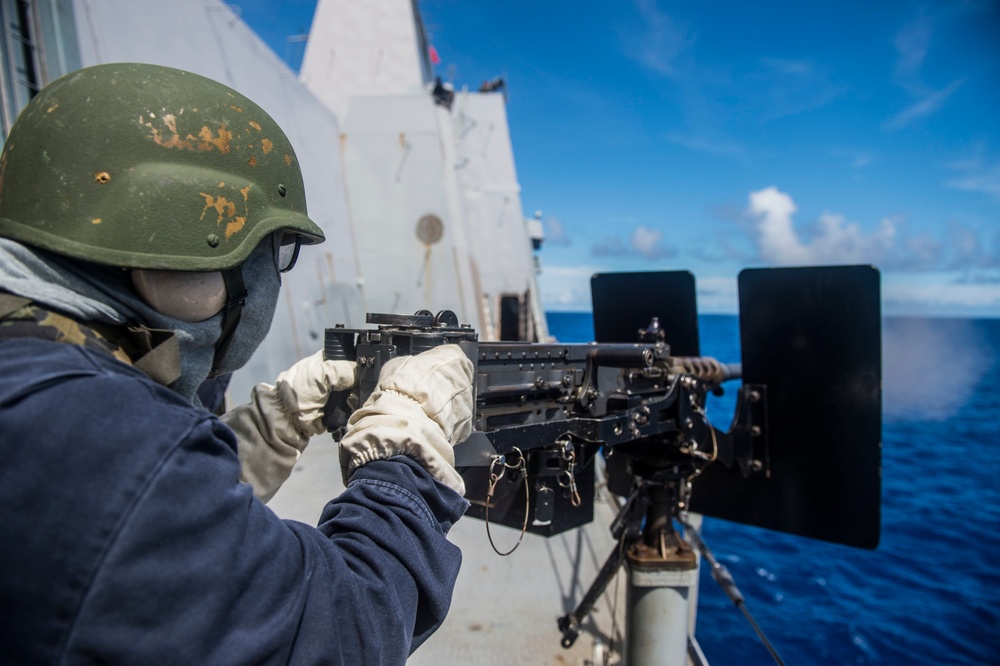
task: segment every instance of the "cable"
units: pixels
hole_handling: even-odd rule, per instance
[[[780,666],[784,666],[784,663],[761,629],[757,624],[747,608],[745,603],[741,602],[738,606],[775,661]]]
[[[609,641],[609,653],[614,654],[615,641],[618,630],[617,616],[618,594],[618,586],[620,579],[621,563],[624,559],[624,546],[627,535],[627,530],[623,530],[619,539],[618,550],[618,556],[619,566],[615,573],[615,582],[613,595],[612,614],[612,623]]]
[[[688,538],[710,565],[712,577],[737,608],[741,610],[755,632],[775,661],[780,666],[784,666],[784,662],[754,619],[746,606],[745,599],[738,588],[732,575],[728,569],[717,560],[712,552],[703,541],[698,530],[681,517],[680,522],[684,525]]]

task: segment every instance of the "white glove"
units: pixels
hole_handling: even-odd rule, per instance
[[[396,357],[383,366],[376,389],[361,408],[352,414],[340,446],[340,458],[345,484],[355,469],[371,461],[405,454],[416,460],[436,479],[464,495],[464,482],[455,469],[453,446],[467,438],[471,432],[473,411],[473,365],[457,345],[442,345],[414,356]]]
[[[308,444],[310,437],[325,431],[322,421],[324,407],[332,392],[347,390],[355,386],[355,363],[350,361],[324,361],[321,351],[301,360],[277,377],[275,385],[259,384],[252,390],[251,403],[239,406],[222,415],[221,420],[235,432],[238,442],[238,453],[241,464],[241,480],[253,486],[255,496],[266,502],[275,494]]]

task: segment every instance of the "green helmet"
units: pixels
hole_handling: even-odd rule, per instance
[[[323,231],[307,217],[303,182],[295,153],[283,131],[258,105],[226,86],[193,73],[155,65],[126,63],[94,66],[70,74],[50,84],[29,102],[12,127],[0,158],[0,235],[37,247],[95,263],[134,268],[191,271],[221,271],[242,263],[261,240],[277,230],[295,234],[306,244],[323,242]]]

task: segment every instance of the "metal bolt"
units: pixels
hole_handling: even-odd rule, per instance
[[[751,469],[755,472],[760,472],[763,468],[763,464],[760,460],[754,459],[756,460],[751,461]]]
[[[278,193],[280,197],[285,197],[287,193],[287,189],[286,188],[283,184],[279,184],[277,188]]]
[[[762,431],[761,430],[760,426],[756,425],[752,425],[750,430],[750,434],[754,437],[758,437],[760,436]]]
[[[206,239],[209,246],[213,248],[217,247],[219,245],[220,241],[219,237],[215,234],[209,234]]]
[[[760,392],[756,390],[751,390],[749,394],[749,400],[752,402],[757,402],[760,400],[761,396]]]
[[[106,171],[102,171],[95,174],[95,181],[100,184],[104,184],[108,183],[111,179],[111,175]]]

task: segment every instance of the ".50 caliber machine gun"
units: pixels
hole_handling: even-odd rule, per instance
[[[672,601],[641,602],[648,591],[676,587],[677,573],[697,570],[694,552],[672,525],[689,511],[858,547],[875,548],[880,528],[881,363],[879,275],[871,266],[745,270],[739,280],[742,363],[728,364],[699,354],[694,278],[687,272],[602,274],[592,279],[596,343],[579,344],[478,341],[477,333],[449,311],[410,315],[368,314],[369,329],[327,328],[325,356],[358,361],[359,405],[374,391],[382,365],[395,356],[415,354],[440,344],[457,343],[474,364],[476,403],[473,436],[455,448],[456,463],[465,480],[472,516],[549,537],[593,520],[595,457],[603,455],[611,491],[628,499],[611,530],[620,544],[577,609],[559,620],[563,646],[571,646],[579,632],[579,624],[624,559],[631,569],[628,641],[652,647],[628,663],[674,663],[665,653],[686,641],[686,621],[672,639],[653,620]],[[733,421],[725,431],[713,426],[705,411],[707,395],[740,378]],[[327,405],[327,423],[333,431],[344,425],[351,411],[345,403]]]
[[[707,464],[714,460],[727,467],[736,465],[744,475],[766,474],[766,450],[762,430],[765,387],[746,385],[741,389],[739,416],[733,429],[722,433],[711,426],[704,412],[705,395],[729,379],[740,378],[740,365],[727,365],[709,357],[673,357],[657,318],[637,334],[638,342],[574,344],[503,342],[479,342],[473,328],[459,324],[453,312],[445,310],[436,314],[421,311],[414,315],[368,314],[367,321],[377,329],[326,329],[325,357],[357,360],[360,403],[374,391],[383,364],[397,356],[416,354],[440,344],[458,344],[474,364],[476,407],[473,436],[456,448],[456,465],[464,471],[474,514],[486,512],[485,491],[478,492],[490,478],[482,469],[501,464],[523,470],[532,481],[528,490],[529,530],[549,537],[592,520],[593,473],[585,473],[598,449],[653,439],[672,442],[662,455],[677,462],[689,457]],[[503,492],[508,484],[516,488],[524,472],[491,494],[501,505],[494,508],[495,521],[506,523],[524,512],[524,494]],[[348,410],[340,410],[339,424],[347,423]],[[504,499],[521,500],[520,506],[512,507]]]

